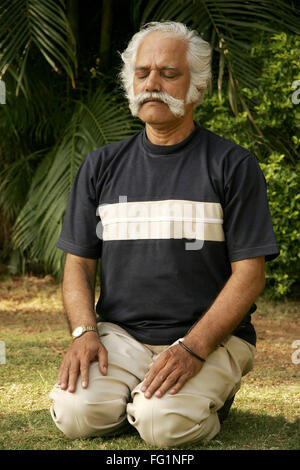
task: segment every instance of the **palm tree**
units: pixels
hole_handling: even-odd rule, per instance
[[[247,99],[242,89],[254,87],[260,72],[258,63],[250,56],[251,45],[259,30],[272,33],[283,30],[299,33],[299,12],[294,3],[281,0],[127,0],[105,0],[87,3],[75,0],[3,0],[0,6],[0,79],[5,81],[7,92],[7,105],[0,105],[0,157],[3,163],[0,175],[0,207],[6,235],[2,243],[7,249],[11,264],[19,260],[36,260],[43,263],[46,271],[61,275],[63,256],[55,247],[73,178],[84,156],[91,150],[100,146],[129,136],[141,126],[129,114],[115,78],[119,65],[116,49],[123,49],[131,35],[143,24],[150,21],[173,20],[181,21],[198,30],[211,45],[213,56],[214,85],[220,98],[226,96],[234,113],[245,110],[255,129],[256,124],[252,116],[253,103]],[[261,129],[256,129],[258,137]]]

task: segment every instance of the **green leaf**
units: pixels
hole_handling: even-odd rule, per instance
[[[30,248],[32,255],[39,256],[50,271],[57,275],[61,274],[63,253],[55,247],[59,234],[69,195],[74,178],[78,169],[84,158],[90,151],[110,143],[121,140],[130,136],[140,128],[131,117],[128,112],[121,109],[119,104],[112,101],[112,95],[101,86],[96,92],[92,94],[86,103],[78,101],[73,115],[65,131],[61,142],[47,157],[40,165],[33,179],[27,201],[20,213],[13,228],[13,238],[14,246],[24,251]]]
[[[75,43],[67,18],[63,9],[57,1],[53,0],[4,0],[0,7],[0,43],[1,47],[0,62],[0,76],[4,75],[10,66],[17,64],[19,69],[17,80],[17,95],[22,82],[26,68],[28,56],[35,45],[39,51],[54,70],[63,69],[70,78],[74,87],[74,69],[76,66]]]

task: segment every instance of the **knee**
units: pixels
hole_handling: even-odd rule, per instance
[[[175,408],[176,400],[173,404],[172,396],[167,396],[166,399],[153,397],[150,399],[145,399],[140,393],[135,399],[135,403],[128,406],[128,420],[138,431],[142,439],[149,444],[158,447],[170,447],[177,446],[182,444],[208,440],[212,439],[220,431],[220,424],[216,413],[211,413],[208,406],[207,412],[201,411],[201,403],[198,411],[194,409],[194,413],[187,409],[179,408]]]
[[[84,419],[85,412],[84,407],[80,401],[75,394],[72,394],[66,391],[61,391],[56,393],[49,397],[53,399],[53,403],[50,408],[50,412],[53,420],[56,425],[65,435],[71,439],[74,439],[82,437],[86,437],[86,432],[83,431],[83,427],[81,423]]]
[[[60,390],[50,394],[50,397],[53,401],[50,411],[53,420],[58,428],[70,439],[85,438],[93,436],[100,436],[112,431],[113,427],[118,427],[124,420],[126,404],[124,404],[122,399],[112,401],[115,403],[99,402],[92,402],[83,394],[72,393]]]

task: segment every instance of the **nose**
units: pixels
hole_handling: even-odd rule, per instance
[[[160,78],[158,71],[154,70],[151,70],[146,80],[145,85],[145,91],[149,92],[158,91],[158,92],[161,91],[161,87]]]

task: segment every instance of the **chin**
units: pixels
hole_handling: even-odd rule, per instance
[[[155,124],[159,125],[160,124],[164,124],[180,119],[173,114],[168,110],[168,111],[164,110],[164,112],[148,112],[140,111],[138,115],[139,118],[144,122],[148,124]]]

